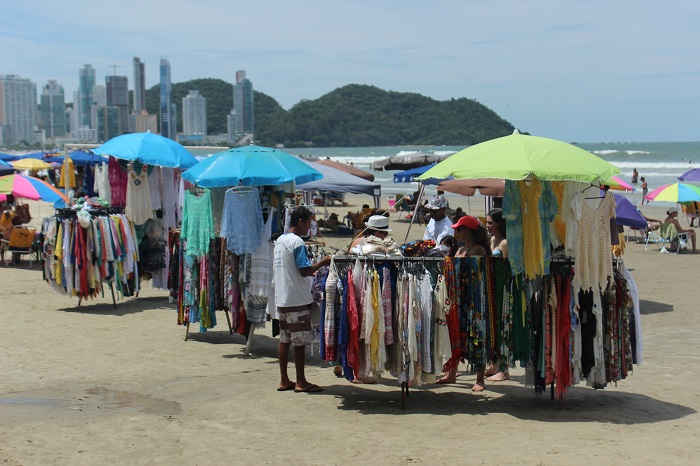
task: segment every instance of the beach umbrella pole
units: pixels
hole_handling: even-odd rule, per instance
[[[406,243],[412,226],[415,218],[416,218],[418,209],[420,208],[420,201],[422,200],[425,188],[425,185],[421,183],[418,198],[415,205],[413,214],[410,220],[409,228],[407,230],[406,237],[405,235],[404,243]]]

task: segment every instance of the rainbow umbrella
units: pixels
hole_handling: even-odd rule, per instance
[[[662,186],[654,190],[644,197],[648,200],[665,201],[677,203],[700,201],[700,186],[689,184],[681,183],[676,183]]]
[[[68,198],[56,188],[40,179],[33,177],[16,174],[0,177],[0,194],[6,195],[11,194],[17,197],[35,200],[42,200],[48,202],[54,202],[60,199],[68,203]]]

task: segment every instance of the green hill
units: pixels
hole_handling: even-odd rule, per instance
[[[255,90],[255,142],[261,145],[272,146],[280,143],[288,147],[310,146],[321,147],[347,147],[403,145],[469,145],[512,133],[514,127],[487,107],[471,99],[463,98],[440,101],[418,94],[386,91],[373,86],[350,84],[335,90],[314,100],[303,100],[286,111],[271,97]],[[172,85],[172,100],[181,112],[182,100],[189,90],[198,90],[207,100],[208,134],[226,133],[226,118],[232,108],[232,85],[220,79],[198,79]],[[158,114],[159,89],[157,85],[147,90],[146,106],[149,113]],[[182,131],[182,117],[178,114],[178,131]]]

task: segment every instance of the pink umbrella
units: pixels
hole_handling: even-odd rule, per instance
[[[635,188],[621,179],[616,175],[610,178],[607,182],[603,183],[604,185],[608,185],[611,190],[630,191],[635,191]]]

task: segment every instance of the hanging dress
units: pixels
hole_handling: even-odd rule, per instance
[[[151,202],[151,195],[148,181],[147,166],[143,165],[141,172],[137,175],[133,170],[129,170],[126,199],[125,214],[134,224],[139,225],[145,223],[148,219],[153,218],[153,210]]]
[[[206,255],[209,251],[210,244],[210,240],[214,235],[214,230],[210,194],[209,190],[206,190],[198,197],[189,191],[185,191],[184,196],[184,210],[181,237],[187,241],[185,250],[186,254],[198,256]]]

